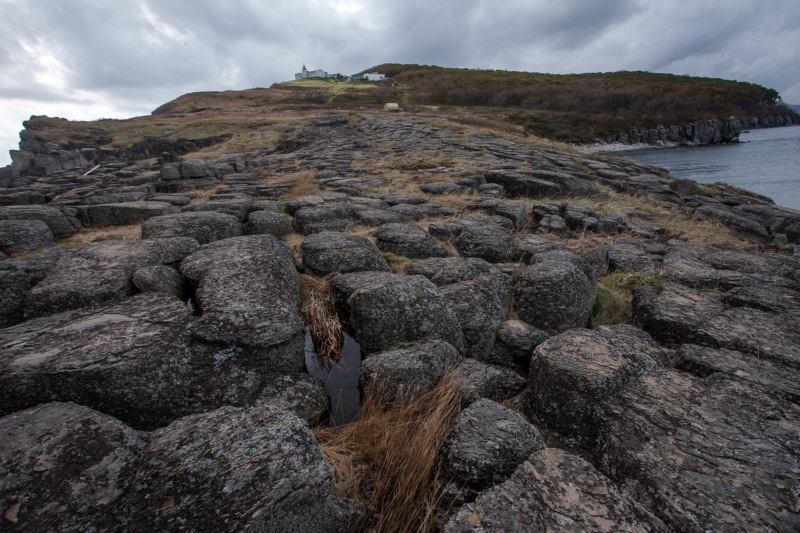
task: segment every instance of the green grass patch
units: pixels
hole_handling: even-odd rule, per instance
[[[397,274],[404,274],[407,267],[410,264],[415,261],[413,259],[403,256],[395,254],[391,252],[382,252],[383,256],[386,260],[393,272]]]
[[[661,270],[651,270],[647,271],[627,272],[613,272],[597,280],[597,295],[590,319],[589,326],[593,328],[603,325],[611,325],[626,324],[630,322],[632,317],[632,293],[634,288],[646,285],[659,286],[666,280],[666,274]]]

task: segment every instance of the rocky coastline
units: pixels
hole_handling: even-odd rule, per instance
[[[444,127],[427,119],[391,114],[356,113],[312,118],[274,147],[197,159],[190,152],[225,140],[219,137],[180,141],[153,139],[128,148],[110,149],[101,130],[79,141],[54,142],[34,118],[26,124],[11,166],[0,170],[0,518],[7,531],[367,531],[375,513],[339,486],[328,451],[314,431],[333,404],[325,382],[308,374],[304,306],[309,282],[329,283],[334,310],[361,346],[361,391],[376,383],[393,399],[422,395],[454,371],[462,378],[461,408],[437,454],[444,491],[436,496],[435,529],[446,531],[790,531],[800,529],[800,215],[748,191],[675,179],[660,170],[622,160],[531,143],[523,137]],[[656,139],[730,139],[749,122],[740,121],[655,131]],[[652,133],[626,136],[650,142]],[[626,308],[609,317],[614,301]]]

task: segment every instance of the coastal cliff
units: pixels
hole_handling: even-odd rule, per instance
[[[749,191],[673,178],[661,170],[609,157],[585,154],[459,110],[458,121],[436,111],[382,113],[378,105],[356,110],[301,106],[292,90],[278,89],[187,95],[156,117],[79,124],[40,116],[25,124],[20,150],[0,182],[0,501],[3,530],[427,531],[557,530],[569,527],[592,531],[797,530],[800,526],[800,387],[800,213]],[[143,138],[137,131],[197,132],[195,139]],[[711,124],[690,132],[701,137],[725,128]],[[344,343],[359,344],[346,358]]]

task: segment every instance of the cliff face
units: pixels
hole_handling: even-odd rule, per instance
[[[683,145],[695,145],[729,143],[738,142],[739,133],[746,129],[786,126],[800,123],[794,115],[773,115],[760,118],[755,116],[746,116],[725,120],[717,118],[699,121],[683,125],[660,126],[647,130],[634,128],[619,134],[613,141],[628,144],[638,143],[659,144],[668,142]]]

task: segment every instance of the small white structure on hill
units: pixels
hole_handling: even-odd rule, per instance
[[[383,81],[385,78],[385,74],[377,73],[378,72],[373,72],[371,73],[367,73],[363,74],[363,78],[368,80],[369,81]]]
[[[398,103],[386,103],[384,106],[384,111],[399,112],[400,108]]]
[[[304,64],[301,72],[295,74],[295,80],[305,79],[312,78],[327,78],[331,77],[327,72],[321,69],[309,71]]]

